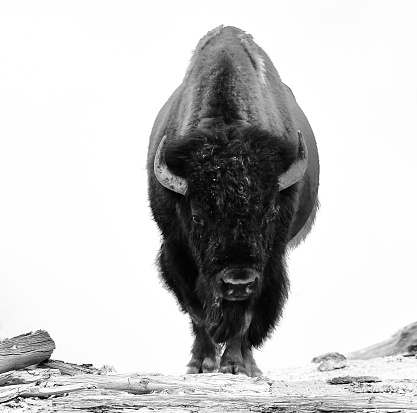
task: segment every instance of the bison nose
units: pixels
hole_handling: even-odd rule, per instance
[[[234,301],[238,301],[247,299],[257,291],[259,282],[258,281],[259,276],[257,272],[251,270],[249,271],[236,270],[234,271],[230,271],[224,274],[220,278],[220,291],[223,298],[227,300]]]

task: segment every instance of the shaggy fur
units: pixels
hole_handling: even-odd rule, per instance
[[[252,347],[260,346],[277,324],[287,297],[289,285],[286,273],[285,254],[289,242],[305,236],[311,227],[316,211],[319,170],[317,149],[311,128],[289,89],[282,82],[270,59],[248,34],[236,28],[220,26],[207,34],[198,43],[183,81],[158,114],[151,134],[148,153],[149,196],[153,216],[161,231],[163,241],[158,259],[162,280],[177,299],[182,311],[190,314],[195,340],[187,373],[219,372],[257,376],[262,375],[252,356]],[[303,133],[308,150],[308,164],[306,173],[298,182],[279,192],[278,177],[288,169],[298,155],[298,129]],[[165,137],[162,155],[170,172],[186,180],[187,188],[185,195],[173,191],[160,184],[154,173],[155,155],[163,136]],[[242,288],[250,291],[241,301],[230,301],[223,297],[235,288]],[[246,287],[246,280],[255,280],[253,287]],[[240,286],[236,287],[228,281],[237,279]],[[225,350],[220,361],[221,347]]]

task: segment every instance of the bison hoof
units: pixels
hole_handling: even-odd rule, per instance
[[[186,374],[212,373],[218,370],[218,360],[215,359],[217,358],[206,357],[202,359],[192,358],[187,367],[188,367],[187,370]]]
[[[221,366],[219,370],[220,373],[239,375],[245,375],[250,377],[252,375],[248,371],[242,364],[238,363],[228,363],[226,364]]]
[[[219,372],[224,373],[228,373],[238,375],[245,375],[251,377],[259,377],[263,375],[262,371],[257,367],[256,363],[245,363],[243,364],[230,362],[224,365],[221,365]]]
[[[255,364],[250,367],[251,374],[249,375],[252,377],[259,377],[263,375],[262,371],[258,368],[256,364]]]

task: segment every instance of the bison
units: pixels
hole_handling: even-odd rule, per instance
[[[252,349],[260,346],[272,331],[280,317],[289,289],[285,263],[286,250],[303,240],[312,227],[318,206],[319,163],[315,138],[308,122],[289,88],[283,83],[268,56],[253,40],[252,36],[237,28],[219,26],[202,38],[194,51],[183,81],[159,112],[151,133],[148,154],[149,199],[153,216],[162,234],[162,244],[158,259],[161,276],[168,289],[175,295],[182,311],[189,314],[195,338],[187,373],[219,372],[257,376],[262,374],[252,355]]]

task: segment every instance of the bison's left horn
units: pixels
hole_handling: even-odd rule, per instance
[[[292,164],[286,172],[281,175],[278,179],[279,183],[279,189],[280,191],[287,188],[291,186],[300,180],[303,176],[307,168],[308,164],[308,152],[306,144],[302,134],[300,130],[298,130],[299,146],[298,155],[296,160]]]
[[[169,169],[165,162],[165,159],[163,153],[163,147],[167,136],[164,136],[161,141],[156,152],[154,163],[154,172],[157,179],[162,185],[168,189],[181,194],[184,195],[186,194],[188,185],[186,180],[172,173]]]

